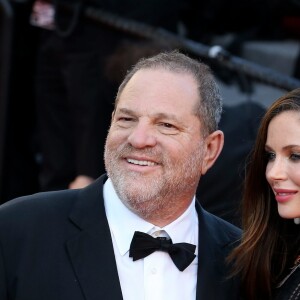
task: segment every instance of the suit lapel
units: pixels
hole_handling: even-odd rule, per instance
[[[79,284],[82,290],[85,300],[97,300],[101,299],[122,300],[122,294],[118,276],[111,236],[105,212],[103,198],[103,184],[107,178],[105,174],[88,187],[80,191],[75,204],[70,214],[70,220],[78,230],[78,234],[71,239],[67,241],[67,250],[75,273]],[[196,200],[196,206],[199,221],[198,268],[197,290],[196,295],[196,300],[226,299],[222,283],[226,271],[224,267],[224,258],[228,250],[226,248],[230,240],[226,234],[223,234],[223,228],[219,228],[220,223],[208,213],[201,208],[200,204]]]
[[[105,213],[103,201],[103,183],[107,178],[103,176],[87,188],[80,191],[79,196],[70,215],[70,219],[78,228],[78,235],[66,242],[69,255],[73,268],[86,300],[97,300],[101,299],[122,300],[122,295],[117,270],[111,236]]]
[[[211,281],[215,279],[214,273],[213,254],[211,251],[211,239],[209,235],[207,235],[208,228],[205,228],[206,226],[202,210],[200,206],[196,201],[196,207],[198,214],[199,226],[198,249],[198,265],[197,288],[197,292],[196,299],[207,299],[207,296],[205,292],[210,290]]]
[[[220,223],[210,214],[203,210],[197,200],[196,203],[196,207],[198,214],[199,223],[198,252],[198,266],[197,289],[196,299],[202,300],[203,299],[209,300],[218,299],[230,299],[230,295],[228,295],[228,288],[232,284],[229,280],[226,284],[224,279],[226,276],[228,270],[225,266],[225,258],[229,250],[228,244],[232,242],[228,237],[225,228],[222,228],[222,223]]]

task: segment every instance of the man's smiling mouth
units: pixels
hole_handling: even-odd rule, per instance
[[[128,162],[135,165],[146,166],[153,166],[157,165],[157,163],[150,161],[143,160],[127,159]]]

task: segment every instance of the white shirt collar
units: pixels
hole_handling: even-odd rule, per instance
[[[162,228],[157,227],[141,218],[128,209],[122,202],[117,195],[113,186],[111,179],[109,178],[105,183],[103,192],[105,209],[111,233],[114,237],[119,251],[122,256],[126,254],[129,250],[132,238],[135,231],[139,231],[151,234],[153,232]],[[197,213],[195,207],[195,197],[194,197],[188,209],[177,219],[163,228],[171,238],[174,243],[181,242],[186,242],[194,244],[198,247],[198,240],[195,240],[194,230],[198,223]]]

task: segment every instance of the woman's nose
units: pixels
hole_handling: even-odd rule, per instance
[[[267,179],[272,180],[282,180],[286,179],[286,173],[285,164],[285,160],[283,159],[276,159],[273,161],[268,163],[266,170],[266,175]]]

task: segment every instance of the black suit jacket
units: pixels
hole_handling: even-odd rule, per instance
[[[79,190],[69,190],[41,193],[12,200],[6,203],[0,207],[0,300],[122,300],[122,294],[119,282],[110,232],[103,202],[103,184],[107,178],[104,174],[95,182],[86,188]],[[226,280],[228,268],[224,262],[225,257],[235,242],[239,238],[240,232],[236,227],[208,213],[197,203],[197,208],[199,219],[199,258],[197,292],[197,299],[237,299],[238,287],[238,281],[234,279]]]

